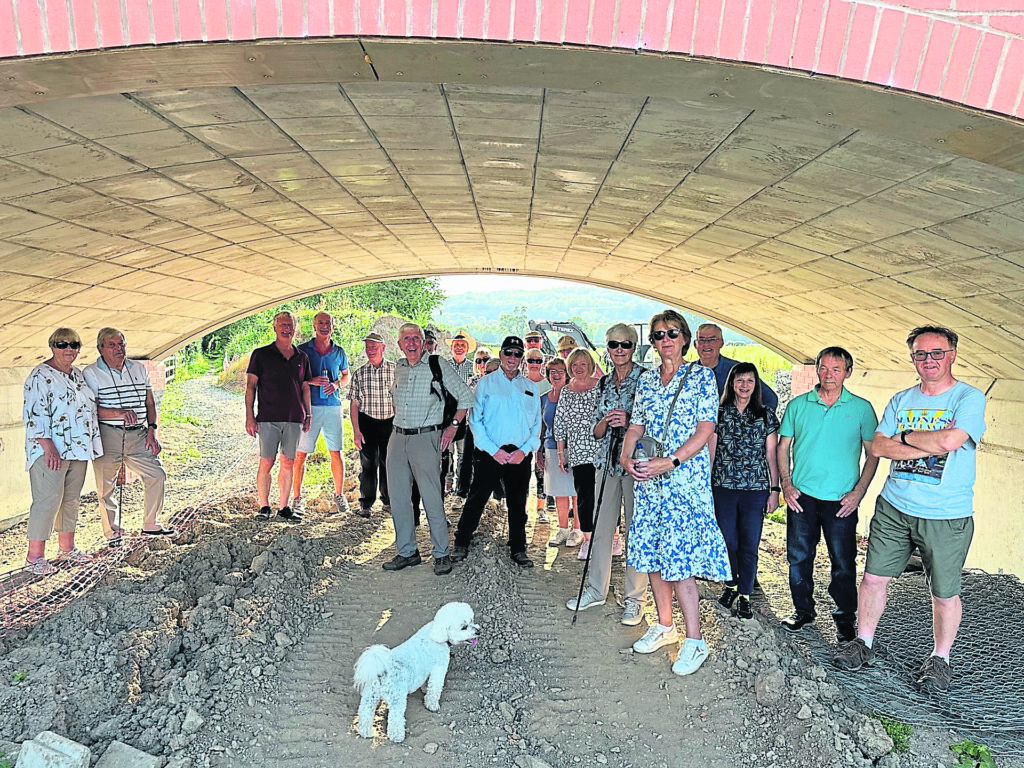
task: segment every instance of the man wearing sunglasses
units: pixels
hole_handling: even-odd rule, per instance
[[[124,535],[122,516],[124,510],[119,508],[115,482],[122,464],[142,478],[144,485],[144,502],[143,533],[151,535],[174,535],[174,529],[161,525],[157,519],[163,509],[166,474],[159,457],[162,447],[157,437],[157,410],[148,371],[142,363],[127,359],[125,335],[116,328],[105,327],[98,332],[96,345],[101,357],[83,370],[83,377],[96,396],[103,452],[93,463],[99,500],[101,525],[107,540],[115,540]]]
[[[515,564],[524,568],[534,566],[526,552],[526,503],[529,489],[532,456],[540,446],[541,406],[536,384],[521,374],[520,369],[524,354],[524,341],[516,336],[507,336],[500,347],[501,366],[498,371],[481,379],[477,385],[475,405],[469,416],[469,424],[474,437],[473,476],[470,492],[456,530],[452,559],[456,562],[466,559],[471,538],[477,527],[487,500],[496,489],[499,482],[503,483],[507,505],[510,557]]]
[[[694,345],[701,365],[713,369],[720,397],[723,393],[728,375],[733,366],[738,362],[721,354],[724,341],[722,329],[718,325],[711,323],[705,323],[698,327]],[[767,408],[776,413],[778,402],[778,397],[774,390],[762,380],[761,384],[762,392],[762,401]]]
[[[957,355],[958,334],[945,327],[925,326],[913,329],[906,340],[920,383],[895,395],[887,405],[871,446],[875,456],[891,459],[890,473],[877,500],[871,523],[865,572],[859,591],[859,621],[857,639],[838,648],[834,658],[838,667],[852,671],[874,663],[873,635],[886,603],[888,582],[902,573],[914,548],[920,549],[932,596],[934,647],[913,679],[917,686],[931,692],[948,693],[952,676],[949,658],[963,611],[960,597],[961,575],[973,534],[973,493],[977,447],[985,430],[985,396],[980,390],[956,379],[951,370]]]

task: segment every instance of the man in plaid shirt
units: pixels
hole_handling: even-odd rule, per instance
[[[353,373],[349,392],[351,421],[354,443],[359,450],[361,467],[360,472],[360,505],[355,514],[368,519],[377,495],[379,479],[380,498],[385,512],[391,513],[386,462],[387,449],[392,430],[394,411],[392,396],[396,367],[393,362],[384,359],[385,341],[379,333],[371,332],[363,340],[368,361]]]

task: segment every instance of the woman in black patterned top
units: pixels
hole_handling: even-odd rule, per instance
[[[756,366],[748,362],[739,362],[730,370],[723,391],[713,445],[712,491],[717,519],[727,547],[732,575],[719,601],[725,607],[730,608],[739,595],[735,613],[740,620],[752,618],[750,599],[756,575],[759,545],[764,517],[778,507],[779,477],[776,455],[779,421],[775,413],[763,404],[761,382]]]
[[[597,380],[593,377],[596,366],[593,358],[587,350],[576,348],[568,355],[567,364],[571,378],[561,395],[554,416],[553,431],[557,446],[558,460],[564,471],[571,469],[577,496],[577,513],[579,532],[574,531],[567,542],[567,546],[581,545],[578,555],[578,559],[586,559],[593,526],[594,495],[596,470],[594,464],[599,446],[593,433],[593,415],[598,399]]]

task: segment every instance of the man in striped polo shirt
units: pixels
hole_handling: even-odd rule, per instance
[[[101,524],[107,540],[118,540],[124,533],[115,482],[122,465],[141,476],[145,485],[142,533],[152,535],[172,535],[176,531],[160,524],[157,519],[163,508],[166,473],[159,458],[161,446],[156,434],[158,429],[156,405],[148,372],[144,364],[127,359],[125,335],[116,328],[104,327],[97,334],[97,347],[101,357],[83,370],[84,379],[96,395],[97,407],[104,454],[93,461],[99,499]]]

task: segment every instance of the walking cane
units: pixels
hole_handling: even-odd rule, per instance
[[[595,507],[593,519],[593,531],[596,532],[605,486],[612,460],[617,454],[616,446],[621,443],[624,433],[623,427],[612,427],[608,451],[605,460],[600,487]],[[588,551],[585,561],[575,609],[574,608],[571,626],[575,626],[579,611],[579,607],[587,580],[590,562],[593,551],[592,546]]]
[[[125,450],[126,430],[121,429],[122,436],[120,456],[120,464],[116,475],[115,482],[118,486],[118,509],[114,524],[118,530],[123,532],[115,537],[112,544],[115,548],[120,548],[123,544],[123,540],[124,536],[121,521],[123,512],[123,493],[127,478],[125,458]]]

